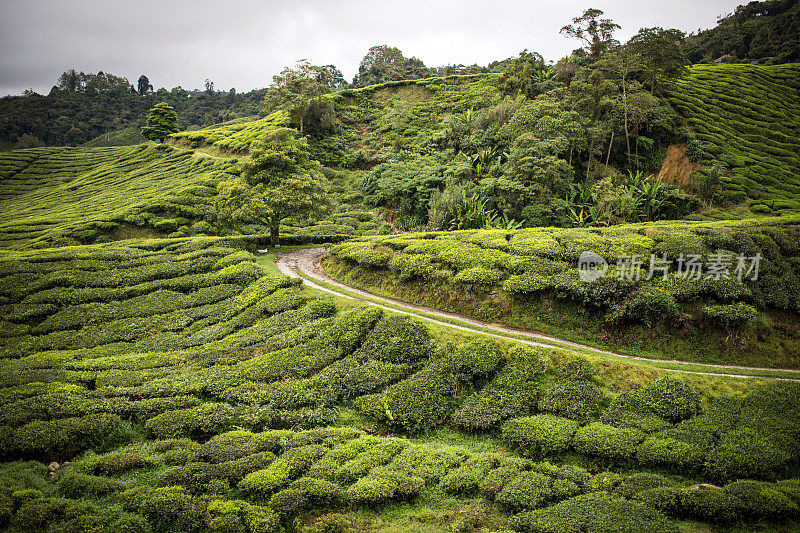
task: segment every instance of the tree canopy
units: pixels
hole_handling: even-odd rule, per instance
[[[426,67],[422,60],[415,57],[406,58],[398,48],[385,45],[372,46],[360,62],[358,73],[353,80],[354,87],[360,87],[392,81],[424,78],[432,75],[431,70]]]
[[[295,130],[287,128],[278,128],[268,133],[260,143],[251,150],[251,155],[242,163],[239,176],[219,183],[216,204],[218,216],[222,221],[233,222],[237,221],[262,224],[270,228],[271,243],[279,244],[279,223],[287,217],[307,218],[324,213],[330,204],[327,194],[328,181],[320,170],[321,165],[313,159],[306,139]]]
[[[179,131],[177,124],[177,115],[172,107],[166,103],[162,102],[155,105],[150,111],[146,120],[146,124],[142,129],[142,135],[148,139],[153,140],[160,140],[162,143],[168,135]]]
[[[567,36],[575,38],[584,43],[585,49],[591,57],[597,59],[614,45],[619,43],[613,37],[614,32],[622,27],[607,18],[600,18],[605,14],[602,10],[590,8],[585,10],[581,16],[573,18],[573,24],[564,26],[560,32]]]
[[[288,112],[291,123],[303,133],[310,126],[309,134],[317,135],[329,129],[333,111],[330,104],[321,97],[330,91],[338,82],[337,78],[341,78],[341,74],[333,65],[323,66],[312,65],[306,58],[297,62],[295,67],[286,67],[277,75],[273,76],[273,83],[265,95],[265,102],[269,110],[284,109]],[[314,124],[308,124],[310,118]]]

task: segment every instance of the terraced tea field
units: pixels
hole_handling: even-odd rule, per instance
[[[770,482],[797,475],[800,406],[796,386],[691,377],[682,380],[626,365],[593,362],[564,352],[433,333],[421,323],[370,308],[348,306],[314,294],[224,239],[195,237],[0,253],[0,303],[3,313],[0,380],[0,520],[16,531],[92,528],[113,531],[280,531],[295,524],[321,531],[330,526],[377,528],[390,508],[396,527],[411,527],[423,515],[435,529],[451,526],[454,509],[462,526],[537,531],[556,530],[566,517],[586,530],[680,531],[673,518],[716,522],[789,519],[797,512],[800,495],[797,480]],[[712,498],[688,487],[697,479],[725,484]],[[624,464],[649,468],[647,473],[612,473]]]
[[[327,273],[341,282],[384,296],[531,331],[542,331],[562,338],[652,358],[735,365],[798,368],[800,273],[797,269],[798,217],[703,223],[677,222],[577,229],[539,228],[514,231],[470,231],[408,234],[362,238],[336,246],[325,265]],[[610,265],[604,277],[593,283],[580,282],[577,259],[583,251],[594,251]],[[728,272],[693,280],[676,271],[682,254],[684,265],[692,255],[701,256],[697,267],[706,273],[721,258],[728,262]],[[758,280],[743,275],[740,282],[735,270],[740,258],[747,269],[753,265],[745,259],[760,254]],[[651,256],[665,262],[667,269],[650,272]],[[723,322],[719,317],[749,314],[744,322]],[[629,259],[638,254],[638,264]]]
[[[694,65],[688,76],[677,80],[669,96],[676,109],[687,121],[705,147],[707,162],[723,165],[729,174],[724,180],[725,188],[736,193],[739,199],[749,198],[754,211],[768,213],[774,209],[800,208],[800,114],[797,109],[800,98],[800,64],[789,64],[769,67],[750,65]]]

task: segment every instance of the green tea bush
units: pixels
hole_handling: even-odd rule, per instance
[[[618,428],[596,422],[576,430],[573,440],[573,445],[576,451],[586,455],[597,456],[615,460],[628,460],[635,455],[637,446],[644,439],[645,434],[637,429],[629,428]]]
[[[418,495],[425,485],[425,481],[421,478],[410,474],[383,467],[378,467],[349,487],[346,491],[347,498],[351,503],[372,505],[381,503],[391,500],[406,500]]]
[[[125,490],[126,485],[118,481],[98,476],[84,474],[73,471],[69,471],[60,476],[56,486],[59,493],[67,497],[75,499],[86,497],[97,498]]]
[[[415,363],[429,357],[432,352],[432,344],[427,327],[419,321],[403,316],[392,316],[381,319],[365,338],[362,349],[366,357],[390,363]]]
[[[286,446],[293,432],[286,430],[273,430],[260,433],[253,433],[241,430],[236,430],[215,435],[200,447],[196,453],[197,459],[208,463],[220,463],[235,460],[256,453],[266,451],[277,453]]]
[[[740,510],[741,502],[735,497],[722,491],[712,490],[686,490],[679,491],[678,495],[680,514],[685,517],[713,523],[731,523],[740,519]]]
[[[750,480],[741,480],[726,485],[723,489],[724,493],[738,499],[742,503],[739,513],[743,518],[751,520],[764,519],[782,519],[797,515],[800,509],[796,503],[778,489],[778,485]]]
[[[293,482],[286,488],[274,494],[269,501],[269,507],[283,515],[288,515],[296,513],[304,509],[318,509],[328,507],[339,502],[342,497],[343,489],[338,485],[322,479],[303,477]]]
[[[504,278],[503,272],[497,269],[481,267],[475,267],[460,271],[453,279],[457,282],[469,286],[488,288],[496,284]]]
[[[318,445],[308,445],[288,450],[266,468],[249,474],[239,483],[238,488],[244,492],[256,498],[265,498],[271,493],[287,484],[293,479],[298,477],[327,452],[325,447]]]
[[[513,419],[505,423],[502,428],[502,440],[524,455],[533,457],[567,451],[571,445],[573,436],[579,428],[579,423],[571,420],[551,415],[537,415],[537,416]]]
[[[552,495],[552,478],[539,473],[531,472],[522,472],[512,479],[505,483],[501,491],[497,494],[495,501],[513,512],[518,512],[537,508],[542,506]]]
[[[601,406],[603,399],[603,395],[597,386],[589,382],[583,381],[567,381],[556,383],[547,390],[539,402],[538,406],[541,411],[585,423],[595,418]]]
[[[740,302],[732,304],[707,306],[703,308],[703,314],[705,318],[712,322],[720,325],[729,330],[733,330],[745,325],[754,319],[758,316],[758,312],[753,306]]]
[[[613,490],[613,492],[629,499],[633,499],[639,494],[646,491],[667,487],[674,487],[674,483],[663,476],[657,474],[641,472],[625,476],[621,481]]]
[[[468,494],[477,492],[481,484],[488,473],[499,465],[500,459],[497,454],[487,453],[473,455],[460,466],[443,477],[441,481],[442,486],[446,492],[453,494]]]
[[[604,492],[580,495],[545,508],[521,513],[512,517],[511,526],[515,531],[537,533],[564,533],[568,532],[597,533],[612,531],[636,531],[642,533],[670,533],[679,531],[678,527],[670,522],[659,512],[640,503],[619,498]]]
[[[196,438],[202,438],[214,435],[228,428],[236,413],[233,407],[225,403],[214,403],[210,402],[185,410],[169,411],[148,420],[145,424],[147,431],[156,438],[164,439],[185,436]]]
[[[779,435],[762,435],[750,427],[728,431],[722,437],[718,445],[708,453],[705,469],[713,478],[721,480],[729,480],[739,478],[774,478],[785,472],[792,460],[791,448],[795,444],[789,439],[783,438]]]
[[[665,466],[689,469],[697,468],[702,465],[705,459],[705,451],[694,445],[674,438],[653,436],[646,439],[636,448],[636,457],[639,463],[649,466]]]

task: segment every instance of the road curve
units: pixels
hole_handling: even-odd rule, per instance
[[[393,312],[405,314],[436,324],[468,332],[481,334],[547,348],[564,349],[572,348],[595,354],[654,363],[677,365],[701,365],[705,367],[728,370],[755,371],[777,371],[800,374],[800,370],[697,363],[676,360],[649,358],[609,351],[540,333],[510,328],[500,325],[487,323],[460,315],[446,312],[376,295],[341,283],[327,276],[321,265],[322,256],[328,251],[326,247],[296,249],[278,252],[275,261],[278,270],[287,276],[304,279],[304,283],[309,287],[374,306]],[[720,373],[664,368],[659,369],[665,371],[724,377],[775,379],[790,381],[800,381],[799,379],[741,374]],[[425,316],[429,315],[459,322],[466,325],[459,325]],[[308,279],[308,278],[324,283],[326,287]],[[336,291],[330,285],[347,292]],[[477,330],[476,327],[491,332]]]

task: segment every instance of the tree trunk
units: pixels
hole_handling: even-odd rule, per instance
[[[627,154],[629,170],[632,170],[630,158],[631,152],[628,119],[627,95],[626,84],[627,71],[623,76],[622,80],[623,92],[624,121],[624,126],[626,137],[627,150]]]
[[[271,245],[275,246],[280,244],[279,239],[279,224],[276,223],[270,226],[270,239]]]
[[[615,132],[612,126],[611,140],[610,138],[609,148],[607,153],[607,157],[605,166],[608,167],[610,160],[610,156],[613,144],[614,136]]]

